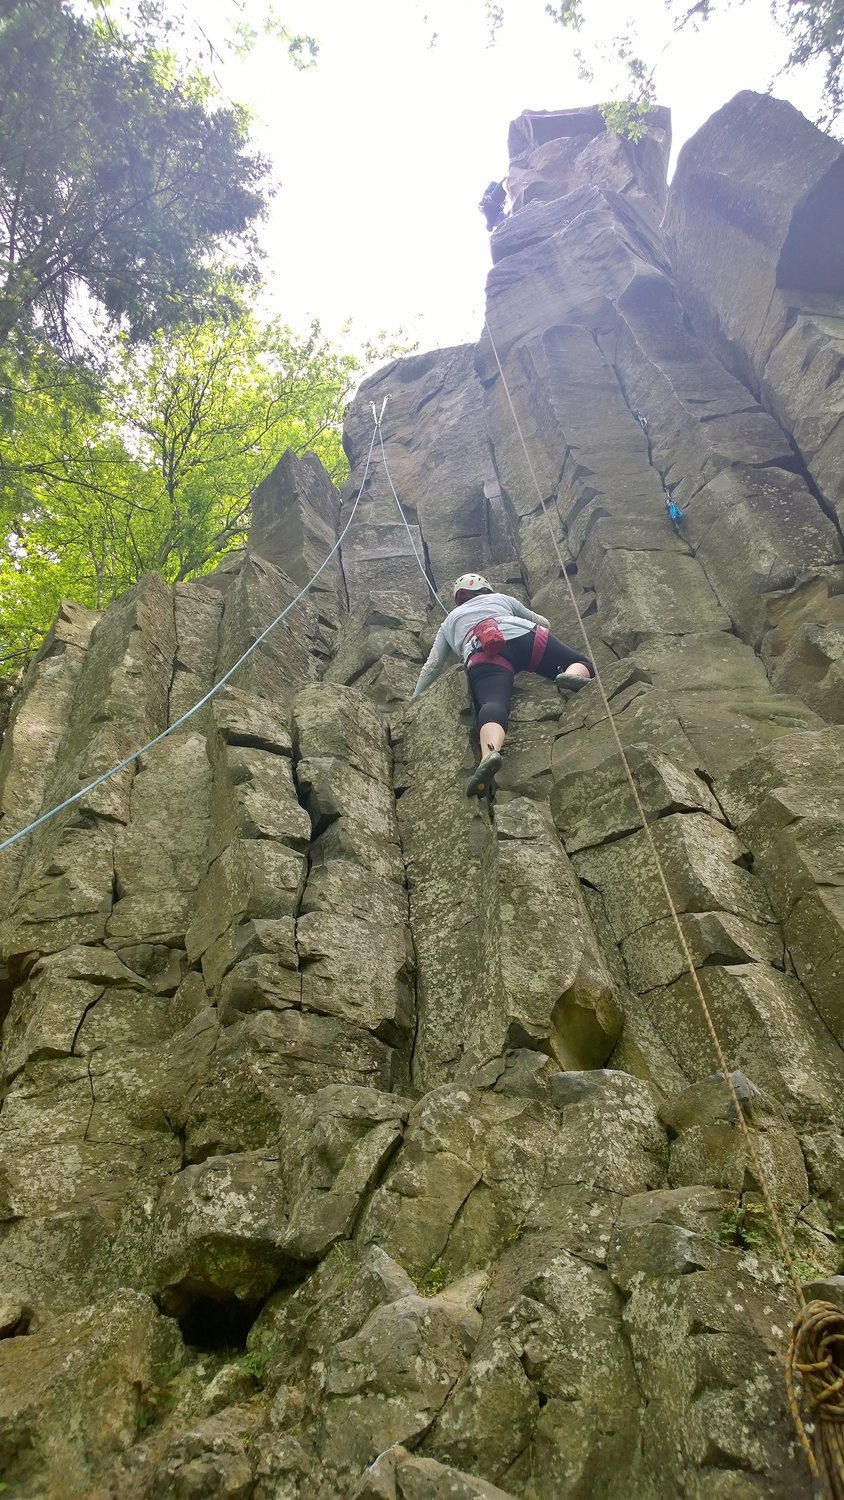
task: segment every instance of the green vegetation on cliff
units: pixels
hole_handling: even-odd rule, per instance
[[[0,654],[9,670],[37,644],[64,595],[100,609],[152,569],[174,584],[208,571],[245,537],[250,493],[289,446],[298,454],[313,448],[337,482],[346,473],[339,432],[345,403],[365,366],[396,351],[386,338],[355,352],[331,343],[316,320],[302,333],[258,313],[253,290],[260,277],[255,226],[267,205],[269,164],[251,147],[245,110],[221,102],[205,75],[180,65],[171,45],[173,24],[158,5],[143,6],[131,27],[119,31],[106,10],[91,5],[80,11],[61,0],[20,0],[0,10]],[[287,38],[295,62],[301,38]]]

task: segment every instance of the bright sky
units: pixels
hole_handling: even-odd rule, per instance
[[[489,246],[477,203],[488,180],[506,173],[508,122],[525,109],[556,109],[599,102],[624,92],[618,66],[597,65],[593,82],[580,81],[574,51],[579,44],[595,59],[588,32],[578,37],[544,15],[544,0],[502,0],[506,18],[495,45],[490,48],[481,0],[278,0],[286,23],[316,36],[321,47],[316,68],[302,74],[293,70],[279,41],[262,42],[245,62],[229,61],[217,73],[227,92],[254,112],[256,140],[273,161],[280,186],[264,234],[273,309],[296,328],[315,315],[332,334],[350,317],[357,337],[404,328],[426,348],[474,340],[480,331]],[[672,109],[675,151],[713,111],[742,88],[766,89],[788,52],[785,39],[771,18],[769,0],[734,0],[724,13],[673,40],[656,67],[657,100]],[[652,62],[671,35],[661,0],[590,0],[605,42],[624,29],[633,9],[643,56]],[[820,73],[778,79],[773,90],[813,116],[817,106]],[[186,0],[213,36],[216,0]]]

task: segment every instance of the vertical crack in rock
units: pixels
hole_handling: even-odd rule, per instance
[[[210,705],[140,762],[18,847],[0,871],[9,1007],[3,1030],[0,1175],[0,1468],[23,1495],[191,1493],[361,1500],[453,1494],[547,1500],[587,1494],[809,1497],[779,1377],[793,1311],[756,1181],[690,985],[596,689],[563,703],[551,683],[520,675],[494,811],[467,802],[464,782],[477,752],[464,673],[452,667],[418,700],[408,701],[439,620],[381,465],[373,465],[341,555]],[[678,912],[794,1253],[817,1280],[839,1272],[844,1170],[844,692],[839,287],[831,273],[841,210],[840,148],[778,101],[742,93],[688,142],[668,191],[669,115],[654,109],[638,144],[608,134],[598,109],[527,113],[511,126],[510,218],[493,234],[486,314]],[[248,548],[189,585],[145,579],[100,617],[66,604],[29,673],[0,752],[3,831],[20,826],[180,716],[291,601],[335,543],[345,506],[314,457],[286,454],[256,492]],[[578,629],[486,339],[393,362],[363,383],[346,416],[351,495],[361,485],[375,402],[399,499],[429,578],[444,582],[471,568],[549,617],[556,634],[577,644]],[[684,541],[665,522],[665,489],[684,505]],[[730,203],[757,225],[746,237]]]

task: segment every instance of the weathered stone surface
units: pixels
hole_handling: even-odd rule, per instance
[[[844,626],[838,623],[808,622],[801,625],[778,660],[772,675],[772,683],[779,691],[796,693],[811,708],[831,723],[841,723],[844,718],[844,669],[841,664],[844,653]]]
[[[166,1188],[157,1205],[154,1232],[156,1280],[168,1310],[179,1313],[194,1295],[256,1302],[268,1294],[286,1261],[283,1250],[286,1200],[284,1177],[278,1158],[262,1153],[209,1157],[200,1165],[186,1167]]]
[[[572,866],[557,843],[548,818],[531,802],[519,798],[503,806],[496,820],[498,844],[499,919],[503,927],[501,955],[502,980],[507,998],[507,1036],[490,1035],[489,1049],[541,1041],[561,1067],[583,1068],[603,1064],[621,1030],[621,1012],[613,981],[605,963]]]
[[[0,752],[0,830],[4,839],[22,827],[41,811],[42,802],[53,771],[54,759],[66,729],[73,697],[98,614],[66,601],[28,670],[26,679],[10,713]],[[24,841],[5,851],[0,862],[0,892],[4,909],[8,909],[26,853]]]
[[[307,596],[293,605],[300,588],[282,570],[254,554],[249,554],[227,594],[221,627],[217,675],[228,669],[257,639],[283,611],[292,606],[284,621],[275,627],[238,670],[236,687],[287,708],[298,688],[317,674],[317,658],[308,652],[329,655],[329,643],[321,637],[316,604]]]
[[[309,1094],[329,1084],[344,1083],[390,1090],[396,1065],[391,1047],[339,1018],[305,1013],[288,1007],[280,1011],[261,1010],[225,1027],[187,1100],[185,1119],[189,1159],[198,1161],[211,1154],[257,1148],[275,1143],[289,1097]]]
[[[306,453],[300,458],[289,448],[271,472],[258,487],[251,500],[250,551],[281,569],[302,588],[307,583],[337,540],[340,526],[340,497],[314,453]],[[315,582],[313,597],[321,615],[335,627],[346,604],[345,584],[336,554]]]
[[[744,91],[717,112],[683,149],[669,197],[666,224],[684,301],[696,325],[752,389],[762,390],[775,413],[791,433],[822,493],[841,516],[841,426],[840,317],[844,280],[835,246],[844,203],[840,143],[817,130],[787,102]]]
[[[551,797],[551,805],[556,824],[570,853],[604,843],[641,828],[641,817],[623,773],[617,754],[590,771],[574,772],[556,780]],[[632,745],[626,755],[641,803],[650,818],[681,812],[701,811],[719,819],[721,814],[711,790],[699,777],[685,771],[660,752]]]
[[[106,930],[109,939],[127,941],[159,940],[171,947],[183,947],[194,907],[195,893],[207,866],[208,801],[211,777],[204,737],[189,729],[164,741],[140,760],[132,785],[129,823],[117,833],[114,850],[114,876],[117,896]]]
[[[7,1485],[24,1500],[46,1495],[62,1497],[92,1493],[107,1464],[135,1441],[140,1392],[154,1382],[156,1365],[178,1363],[184,1353],[175,1323],[161,1317],[150,1299],[128,1291],[84,1309],[37,1334],[0,1341],[0,1461]]]
[[[842,1065],[840,1049],[833,1043],[804,990],[795,979],[759,964],[727,966],[711,965],[704,970],[703,988],[726,1055],[783,1104],[796,1124],[825,1117],[840,1118]],[[646,999],[648,1014],[683,1070],[690,1079],[712,1069],[701,1065],[707,1054],[708,1033],[687,975],[671,985],[654,991]]]
[[[444,1466],[431,1459],[417,1456],[397,1444],[378,1457],[348,1493],[348,1500],[511,1500],[504,1491],[471,1474],[459,1472],[450,1466]]]
[[[212,685],[217,654],[219,631],[223,610],[222,593],[205,580],[199,579],[187,584],[177,584],[173,590],[176,645],[173,672],[169,695],[169,723],[173,724],[183,714],[191,709]],[[209,708],[205,707],[187,721],[194,732],[206,730],[209,720]]]
[[[838,523],[840,149],[774,101],[741,95],[686,148],[662,234],[668,115],[655,110],[636,145],[606,132],[599,110],[526,113],[513,128],[512,215],[493,235],[487,313],[539,488],[538,495],[489,341],[394,361],[356,394],[345,427],[351,474],[343,504],[313,458],[286,457],[256,494],[249,548],[186,586],[146,578],[99,619],[66,605],[21,692],[0,759],[4,833],[69,794],[183,714],[271,626],[232,681],[160,746],[15,848],[0,868],[3,1099],[0,1109],[0,1441],[21,1500],[188,1500],[482,1500],[804,1499],[810,1490],[784,1402],[781,1370],[793,1309],[760,1189],[763,1172],[800,1271],[835,1289],[844,1205],[843,1059],[844,781],[839,679],[844,596]],[[580,647],[580,615],[603,680],[564,700],[549,681],[520,675],[494,803],[464,797],[478,743],[461,668],[407,704],[441,616],[429,590],[472,568],[549,618],[555,634]],[[626,753],[726,1060],[717,1058],[620,760],[605,698]],[[361,492],[341,556],[275,626],[336,538]],[[378,452],[363,481],[375,404],[389,394],[381,428],[399,509]],[[742,1123],[714,1069],[733,1069]],[[186,1347],[148,1299],[178,1315]],[[669,492],[685,509],[675,530],[665,512]]]
[[[785,736],[738,768],[724,785],[724,806],[754,851],[755,867],[767,890],[796,971],[827,1025],[841,1044],[844,1039],[840,976],[844,962],[841,889],[844,878],[844,769],[841,730],[831,729],[816,733]]]

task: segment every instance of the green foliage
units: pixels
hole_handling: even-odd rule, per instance
[[[786,67],[799,67],[816,60],[822,61],[825,71],[820,123],[829,128],[844,111],[844,0],[773,0],[772,9],[774,16],[790,38],[792,48]]]
[[[753,1203],[738,1203],[733,1208],[725,1209],[721,1216],[716,1238],[719,1243],[744,1249],[758,1249],[764,1243],[763,1222],[766,1218],[766,1211],[762,1205]]]
[[[318,43],[312,35],[291,32],[279,15],[272,3],[265,4],[260,11],[253,3],[248,9],[244,0],[231,6],[231,40],[226,43],[241,57],[248,55],[261,42],[269,39],[279,41],[285,46],[289,60],[297,70],[304,71],[314,66],[319,52]]]
[[[571,0],[571,4],[564,1],[556,5],[547,2],[544,8],[547,15],[557,23],[574,30],[580,30],[585,22],[581,8],[582,0]]]
[[[257,1382],[261,1382],[271,1359],[271,1355],[252,1350],[238,1357],[236,1363],[241,1371]]]
[[[669,35],[659,54],[647,63],[638,53],[634,21],[629,23],[627,31],[607,39],[605,6],[598,0],[560,0],[554,4],[545,2],[543,11],[557,24],[582,34],[593,27],[594,52],[602,61],[620,63],[625,81],[620,99],[602,107],[602,112],[610,111],[608,127],[636,141],[641,133],[634,110],[654,100],[653,65],[668,51],[673,36],[702,27],[717,11],[724,12],[743,3],[739,0],[664,0]],[[844,112],[844,0],[770,0],[771,14],[791,43],[791,50],[783,72],[817,61],[824,66],[824,81],[818,123],[830,129]],[[490,0],[483,0],[488,18],[494,8],[497,20],[490,33],[494,38],[505,17],[506,5],[491,6]],[[594,68],[577,52],[581,78],[591,76]]]
[[[816,1265],[803,1258],[798,1257],[793,1259],[793,1268],[798,1279],[801,1283],[814,1280],[823,1274]]]
[[[441,1261],[437,1259],[419,1283],[419,1290],[423,1296],[433,1297],[439,1294],[443,1289],[446,1283],[445,1276]]]
[[[651,99],[635,101],[628,100],[608,102],[600,106],[600,110],[608,131],[620,135],[634,142],[639,140],[645,135],[645,121],[652,107]]]
[[[0,523],[6,544],[0,558],[0,656],[33,648],[50,624],[63,596],[101,609],[149,570],[159,570],[170,584],[211,571],[226,553],[242,545],[248,528],[250,494],[289,447],[297,454],[315,451],[337,483],[348,473],[339,435],[344,408],[366,365],[394,354],[397,344],[386,338],[366,345],[360,354],[343,351],[326,338],[317,321],[301,336],[277,321],[261,322],[253,310],[242,307],[237,313],[155,336],[141,349],[122,336],[114,344],[107,370],[99,379],[79,363],[69,364],[46,348],[19,359],[6,350],[0,450]]]
[[[133,35],[119,32],[105,12],[90,21],[65,0],[9,0],[0,11],[0,345],[36,324],[42,326],[53,343],[67,351],[77,343],[75,320],[97,307],[138,337],[219,304],[220,285],[214,270],[215,251],[238,247],[239,280],[247,283],[258,275],[254,224],[265,206],[266,161],[249,149],[245,112],[213,102],[208,80],[196,72],[180,78],[159,11],[150,3],[140,8],[143,27]]]

